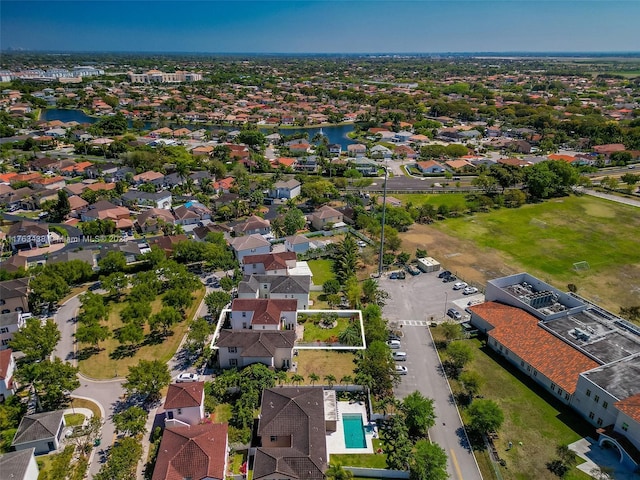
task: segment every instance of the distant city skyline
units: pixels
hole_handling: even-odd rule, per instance
[[[2,49],[80,52],[161,52],[322,54],[508,52],[640,52],[640,1],[608,0],[552,1],[488,0],[328,1],[282,0],[176,1],[166,0],[56,1],[2,0],[0,7],[0,43]]]

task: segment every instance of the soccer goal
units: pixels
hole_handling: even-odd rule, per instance
[[[586,261],[581,261],[573,264],[573,267],[575,271],[585,271],[590,269],[589,263]]]

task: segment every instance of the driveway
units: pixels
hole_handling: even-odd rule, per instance
[[[468,303],[468,299],[459,291],[453,291],[451,283],[442,283],[436,273],[424,274],[415,277],[407,276],[407,280],[391,280],[385,275],[380,280],[380,287],[389,293],[389,299],[383,310],[385,317],[396,324],[403,333],[400,350],[407,352],[407,361],[400,363],[408,368],[408,374],[401,377],[401,383],[396,389],[396,397],[403,398],[415,390],[434,400],[436,417],[436,425],[429,430],[430,438],[444,449],[448,457],[447,470],[451,478],[457,480],[481,480],[482,477],[471,449],[447,380],[443,372],[431,334],[427,325],[432,321],[442,321],[448,308]]]

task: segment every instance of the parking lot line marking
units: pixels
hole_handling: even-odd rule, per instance
[[[454,467],[457,477],[459,480],[463,480],[462,474],[458,463],[457,458],[453,449],[450,450],[452,463]]]

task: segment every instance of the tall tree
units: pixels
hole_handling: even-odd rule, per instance
[[[408,430],[402,415],[391,415],[389,419],[383,422],[381,428],[382,432],[381,436],[383,441],[383,451],[386,455],[386,460],[387,468],[397,470],[407,470],[411,456],[412,445],[409,437]]]
[[[417,390],[405,397],[402,403],[402,409],[405,414],[405,422],[407,426],[410,437],[415,439],[428,437],[428,431],[435,423],[435,414],[433,400],[424,396]]]
[[[11,348],[15,351],[20,351],[26,356],[22,359],[25,363],[38,362],[45,360],[51,355],[60,339],[60,332],[55,322],[51,319],[47,319],[43,324],[39,318],[33,317],[26,320],[25,326],[14,334],[13,339],[10,343]]]
[[[156,360],[152,361],[140,360],[137,365],[129,367],[129,373],[123,386],[128,395],[137,394],[147,398],[148,401],[154,401],[160,398],[160,391],[170,383],[171,377],[167,364]]]
[[[447,456],[444,450],[438,445],[427,440],[420,440],[415,445],[414,450],[409,465],[410,475],[409,480],[447,480],[449,476],[446,470]]]
[[[138,406],[133,406],[114,414],[112,419],[116,428],[116,432],[127,436],[135,437],[146,432],[146,423],[148,414],[145,410]]]
[[[500,428],[504,420],[504,415],[497,403],[492,400],[486,399],[474,400],[467,411],[470,419],[470,428],[477,433],[483,434],[488,432],[495,431]]]

